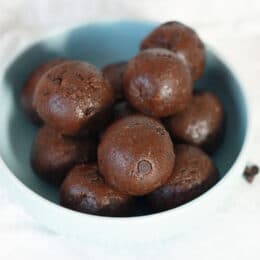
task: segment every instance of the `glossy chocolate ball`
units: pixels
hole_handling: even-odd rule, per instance
[[[112,105],[114,100],[114,90],[96,67],[86,62],[73,61],[68,63],[61,64],[56,66],[45,74],[43,76],[39,82],[34,97],[34,103],[39,114],[46,123],[64,134],[73,136],[89,134],[90,129],[99,128],[99,123],[102,123],[106,117],[104,116]]]
[[[190,101],[192,96],[192,81],[189,69],[183,61],[177,55],[170,51],[165,49],[149,49],[139,53],[138,55],[129,62],[127,69],[124,75],[124,88],[126,97],[129,102],[134,108],[143,113],[155,117],[164,117],[169,116],[181,111],[186,108]]]
[[[143,41],[141,45],[141,49],[154,48],[165,48],[170,50],[174,52],[178,55],[186,60],[190,68],[193,79],[194,81],[201,77],[204,72],[205,68],[206,58],[205,49],[204,45],[195,31],[189,27],[179,22],[168,22],[163,24],[158,27],[147,36]]]
[[[197,197],[212,187],[216,183],[219,178],[219,173],[213,162],[208,155],[204,153],[201,149],[194,147],[190,145],[176,145],[175,148],[176,161],[174,169],[170,177],[165,184],[158,189],[153,192],[146,197],[149,204],[155,211],[167,210],[178,206],[188,202]]]
[[[52,128],[44,125],[39,131],[36,137],[32,148],[31,157],[31,161],[32,167],[35,173],[43,179],[50,183],[55,184],[60,184],[70,169],[79,163],[87,162],[91,162],[96,160],[96,152],[97,146],[96,141],[89,138],[76,139],[74,138],[64,136]]]
[[[178,114],[174,116],[170,117],[166,120],[166,125],[169,131],[173,137],[183,142],[198,146],[209,152],[215,151],[218,146],[221,142],[223,134],[224,118],[224,109],[222,104],[219,98],[215,95],[211,93],[207,92],[198,92],[193,98],[191,103],[185,110]]]
[[[98,169],[96,164],[89,164],[77,166],[71,170],[61,186],[60,195],[60,201],[62,205],[68,208],[82,212],[96,215],[107,216],[127,216],[132,215],[134,208],[134,202],[133,197],[120,192],[114,190],[106,184],[102,176],[98,174]]]
[[[154,190],[162,185],[167,180],[171,173],[174,165],[175,157],[172,142],[168,133],[160,122],[154,119],[141,115],[132,115],[121,119],[112,124],[105,132],[98,149],[98,162],[100,171],[107,183],[117,190],[133,195],[144,195]]]

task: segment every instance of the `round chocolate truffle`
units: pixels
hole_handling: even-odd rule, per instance
[[[208,155],[204,153],[201,149],[194,147],[190,145],[176,145],[175,148],[176,161],[174,169],[170,177],[165,184],[158,189],[146,196],[148,202],[152,209],[156,211],[160,211],[170,209],[178,206],[188,202],[197,197],[206,191],[214,185],[217,181],[219,177],[218,171],[213,162]]]
[[[189,103],[191,99],[193,86],[192,85],[192,81],[189,69],[183,61],[177,55],[170,51],[165,49],[149,49],[139,53],[138,55],[129,62],[127,69],[124,75],[124,86],[125,94],[130,104],[139,111],[145,114],[156,117],[164,117],[172,115],[183,110]]]
[[[198,146],[202,148],[208,152],[213,152],[221,142],[221,137],[223,136],[224,114],[224,109],[222,103],[216,95],[206,92],[200,92],[195,94],[190,105],[186,109],[180,113],[167,119],[166,120],[166,124],[169,131],[173,137],[183,142]]]
[[[132,214],[134,209],[134,202],[133,197],[123,193],[114,190],[106,184],[102,176],[98,174],[98,169],[96,164],[92,164],[88,165],[87,164],[83,165],[79,165],[73,168],[65,179],[61,187],[60,194],[60,201],[62,205],[68,208],[82,212],[96,215],[107,216],[128,216]]]
[[[117,120],[127,116],[130,115],[137,113],[129,104],[128,102],[124,101],[116,103],[113,110],[114,120]]]
[[[115,96],[116,100],[122,100],[124,96],[123,91],[123,76],[127,66],[127,62],[119,62],[117,63],[110,64],[106,66],[102,69],[102,70],[104,77],[106,77],[114,89],[115,91]]]
[[[133,195],[144,195],[154,190],[162,185],[167,180],[171,173],[174,165],[175,157],[172,142],[168,133],[165,129],[162,124],[155,119],[140,115],[132,115],[118,120],[109,127],[104,134],[98,149],[98,162],[100,171],[109,185],[120,191]]]
[[[187,62],[190,68],[193,80],[196,80],[201,77],[204,72],[205,68],[205,63],[206,57],[204,45],[195,31],[189,27],[181,23],[175,21],[173,22],[168,22],[159,26],[146,37],[143,41],[141,45],[141,49],[153,48],[157,48],[159,47],[168,49],[176,53],[180,56],[184,58]]]
[[[89,134],[90,129],[100,127],[100,123],[104,122],[104,115],[112,105],[114,100],[114,90],[96,67],[86,62],[73,61],[62,64],[56,66],[43,75],[43,76],[39,82],[35,93],[33,103],[36,105],[37,111],[41,117],[46,123],[59,131],[63,134],[72,136]]]
[[[27,81],[23,89],[22,88],[21,99],[22,106],[27,115],[30,117],[33,122],[37,124],[41,124],[42,122],[36,110],[35,106],[33,106],[33,97],[35,90],[36,86],[41,78],[48,70],[57,65],[62,63],[66,60],[64,59],[53,59],[55,60],[51,60],[37,68],[30,76]]]
[[[97,145],[95,140],[83,138],[85,139],[77,139],[73,138],[64,136],[52,128],[47,126],[43,126],[39,131],[37,135],[32,148],[31,157],[31,164],[33,169],[35,173],[48,182],[54,184],[60,184],[70,169],[79,163],[87,162],[91,162],[96,160],[96,153]]]

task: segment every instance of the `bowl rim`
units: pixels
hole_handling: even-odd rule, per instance
[[[232,174],[240,161],[245,161],[248,148],[250,142],[252,125],[251,118],[251,106],[249,101],[248,94],[245,90],[245,85],[234,68],[225,58],[221,53],[205,43],[207,49],[211,51],[220,61],[234,78],[238,84],[237,84],[243,99],[245,112],[247,121],[246,122],[245,135],[239,152],[232,165],[226,173],[225,176],[206,192],[189,202],[175,208],[160,212],[142,216],[120,217],[113,217],[94,215],[84,213],[72,210],[64,207],[43,197],[31,189],[14,175],[8,165],[4,161],[0,153],[0,169],[4,170],[0,173],[12,181],[14,185],[28,196],[31,196],[32,200],[36,200],[47,207],[59,214],[66,214],[78,218],[84,217],[86,221],[98,221],[100,225],[100,218],[103,223],[121,223],[130,222],[135,223],[144,221],[153,221],[160,217],[162,218],[185,210],[193,205],[195,206],[206,200],[211,194],[216,193]],[[80,23],[74,26],[61,29],[57,29],[50,32],[45,33],[35,41],[32,41],[21,48],[18,48],[3,66],[0,75],[0,82],[2,82],[6,71],[17,58],[20,55],[36,45],[49,38],[60,35],[79,28],[93,25],[97,26],[98,25],[102,26],[115,24],[120,22],[129,23],[137,23],[156,26],[160,22],[142,19],[110,19],[108,20],[102,20],[85,23]]]

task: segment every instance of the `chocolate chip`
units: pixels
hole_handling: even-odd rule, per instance
[[[249,165],[251,166],[247,166],[245,169],[244,174],[243,174],[246,180],[250,183],[252,183],[256,175],[258,174],[259,170],[259,169],[257,165]]]
[[[146,175],[146,174],[150,173],[151,169],[152,171],[152,167],[151,163],[146,160],[143,160],[139,162],[138,165],[138,174],[142,175]]]

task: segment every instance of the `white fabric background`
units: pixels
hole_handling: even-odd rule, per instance
[[[193,1],[183,0],[156,1],[152,0],[137,1],[123,0],[54,0],[39,1],[27,0],[0,0],[0,67],[12,57],[16,51],[38,38],[43,37],[46,33],[86,22],[104,19],[133,18],[163,21],[175,19],[192,25],[199,33],[203,39],[225,56],[238,72],[250,95],[253,113],[253,138],[250,148],[249,160],[259,163],[260,127],[260,122],[258,118],[260,114],[260,88],[259,84],[260,72],[260,0],[231,0],[220,0],[216,1],[202,0]],[[138,248],[130,251],[126,248],[113,249],[108,247],[86,244],[71,240],[52,233],[43,228],[26,214],[20,206],[15,204],[7,197],[5,187],[0,187],[0,259],[74,259],[179,259],[239,259],[259,259],[260,255],[259,247],[260,221],[260,177],[251,185],[245,182],[242,178],[235,184],[230,196],[222,207],[217,211],[215,216],[208,216],[213,220],[208,224],[202,225],[199,229],[168,242],[162,244],[150,245],[145,248]]]

